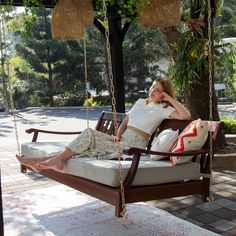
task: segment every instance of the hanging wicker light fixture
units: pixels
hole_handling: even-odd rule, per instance
[[[80,9],[83,9],[82,16],[83,14],[83,21],[84,27],[92,26],[93,24],[94,16],[93,11],[94,13],[92,2],[91,0],[80,0],[80,4],[82,8]]]
[[[168,27],[173,26],[180,22],[181,16],[181,4],[180,0],[150,0],[150,6],[146,7],[141,7],[139,11],[140,13],[138,20],[140,25],[143,27]]]
[[[53,39],[65,39],[70,40],[82,38],[84,34],[84,28],[93,24],[93,18],[94,20],[92,1],[90,0],[59,0],[52,12],[51,29]]]

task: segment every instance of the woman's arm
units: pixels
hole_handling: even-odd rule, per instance
[[[126,116],[119,127],[117,131],[117,133],[115,138],[118,142],[119,141],[122,135],[126,129],[127,128],[128,120],[128,115],[126,115]]]
[[[166,101],[170,103],[176,110],[171,113],[170,116],[171,119],[180,119],[178,120],[190,119],[191,115],[187,109],[181,104],[176,100],[167,94],[168,93],[163,92],[160,96],[161,97],[161,101]]]

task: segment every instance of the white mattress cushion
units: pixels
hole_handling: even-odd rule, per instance
[[[171,166],[170,161],[166,161],[162,160],[158,161],[152,161],[149,156],[141,157],[138,170],[134,179],[133,186],[146,185],[151,185],[192,179],[196,179],[201,178],[200,167],[199,163],[190,162],[175,166]],[[81,177],[110,186],[116,187],[120,185],[119,180],[119,166],[118,161],[114,160],[109,160],[104,157],[98,159],[94,157],[73,157],[66,162],[63,172],[73,175]],[[38,142],[34,143],[26,143],[22,144],[22,154],[25,156],[36,157],[43,156],[52,155],[64,150],[68,142]],[[128,172],[132,161],[122,161],[122,172],[125,180]]]
[[[23,143],[21,146],[21,151],[22,155],[29,157],[42,157],[56,154],[65,150],[65,148],[69,142],[30,142],[28,143]]]

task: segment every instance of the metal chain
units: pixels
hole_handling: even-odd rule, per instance
[[[115,129],[115,133],[117,133],[118,128],[117,113],[116,108],[116,104],[114,88],[113,79],[112,66],[111,55],[109,37],[109,24],[107,16],[107,11],[106,2],[107,1],[103,0],[103,5],[104,19],[106,23],[105,27],[106,27],[105,33],[106,41],[107,58],[108,62],[108,75],[110,83],[110,87],[112,96],[112,102],[114,121]],[[121,160],[121,150],[119,141],[117,141],[116,144],[116,153],[118,154],[119,168],[119,174],[120,188],[122,204],[122,210],[121,214],[123,218],[126,218],[128,216],[125,201],[124,185],[123,184],[124,179],[123,174]]]
[[[86,99],[87,103],[88,103],[88,97],[89,99],[88,92],[88,76],[87,61],[87,53],[86,38],[86,32],[85,32],[84,33],[83,45],[84,49],[84,71],[85,83]],[[88,104],[87,104],[86,109],[86,116],[87,124],[87,128],[89,128],[89,109],[90,111]],[[85,30],[84,28],[84,32]]]
[[[207,1],[208,7],[207,5],[208,19],[208,60],[209,80],[209,111],[210,131],[210,141],[209,146],[210,170],[210,174],[212,178],[213,161],[213,142],[212,131],[213,111],[213,106],[212,102],[213,96],[213,79],[212,74],[213,68],[212,49],[212,26],[211,28],[212,21],[211,16],[212,18],[211,1],[209,0]],[[212,179],[211,177],[210,180],[210,195],[208,199],[208,201],[212,202],[213,201],[212,192]]]

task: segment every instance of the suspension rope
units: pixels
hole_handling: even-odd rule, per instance
[[[11,99],[11,108],[10,108],[12,116],[13,116],[13,120],[15,133],[17,148],[18,155],[21,156],[21,152],[19,138],[18,127],[16,118],[16,114],[15,114],[16,112],[15,107],[14,107],[12,98]],[[9,96],[12,97],[11,95]]]
[[[83,43],[84,53],[84,73],[85,83],[86,99],[87,102],[86,111],[87,128],[89,128],[89,110],[90,110],[88,102],[89,95],[88,88],[88,77],[87,60],[87,54],[86,37],[86,32],[84,28],[85,33],[84,31],[84,35]]]
[[[213,159],[213,139],[212,134],[213,128],[212,130],[213,112],[213,101],[212,103],[213,97],[213,75],[212,77],[213,67],[212,48],[213,48],[212,41],[212,26],[211,28],[212,21],[211,17],[212,19],[211,1],[209,0],[207,2],[207,8],[208,20],[207,18],[208,24],[208,61],[209,81],[209,109],[210,133],[209,147],[210,169],[210,195],[207,200],[211,202],[213,201],[212,192],[212,179]]]
[[[111,92],[112,96],[112,103],[114,120],[115,130],[115,135],[117,132],[118,128],[117,113],[116,108],[116,104],[113,79],[112,67],[111,54],[110,50],[109,33],[110,35],[109,28],[109,22],[107,16],[107,11],[106,2],[107,1],[103,0],[103,7],[105,26],[105,31],[106,45],[108,64],[108,76],[110,83]],[[122,210],[121,215],[123,218],[127,218],[128,214],[127,215],[127,210],[126,206],[125,201],[124,184],[123,186],[124,179],[122,170],[121,157],[121,150],[119,141],[116,141],[116,152],[118,156],[119,168],[119,174],[120,188],[122,204]]]

